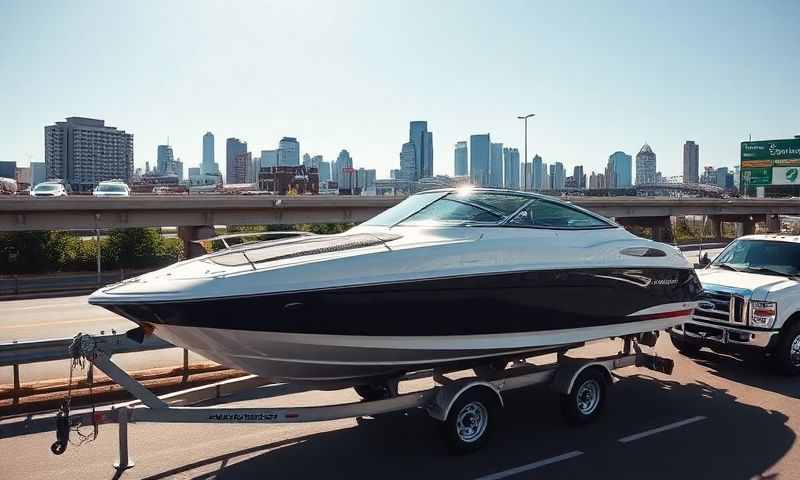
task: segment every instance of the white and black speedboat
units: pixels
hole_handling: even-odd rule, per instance
[[[676,248],[637,237],[606,218],[554,198],[527,193],[482,189],[441,189],[418,194],[343,234],[299,237],[246,244],[192,259],[98,290],[88,300],[135,321],[142,329],[218,362],[276,380],[357,385],[425,368],[524,355],[564,345],[667,328],[690,319],[700,287],[692,267]]]

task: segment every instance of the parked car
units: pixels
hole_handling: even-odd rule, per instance
[[[693,354],[703,347],[724,353],[739,353],[752,352],[768,357],[780,371],[793,375],[800,375],[800,236],[768,234],[743,236],[731,243],[709,265],[696,270],[703,287],[703,293],[691,321],[670,330],[671,339],[676,348],[684,354]]]
[[[58,197],[67,196],[68,194],[67,188],[61,183],[57,182],[43,182],[36,185],[31,191],[31,196],[38,197]]]
[[[98,184],[93,191],[93,196],[100,197],[126,197],[130,196],[130,189],[128,185],[122,181],[111,180],[113,181],[103,181]]]

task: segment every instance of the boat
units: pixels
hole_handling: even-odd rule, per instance
[[[320,386],[365,385],[425,369],[530,356],[589,341],[666,329],[689,320],[702,288],[691,265],[677,248],[635,236],[613,221],[565,201],[533,193],[481,188],[448,188],[420,192],[344,233],[332,235],[304,235],[232,246],[97,290],[88,300],[137,323],[136,335],[153,334],[219,363],[278,381],[311,383]]]

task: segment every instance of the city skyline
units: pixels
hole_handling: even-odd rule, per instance
[[[409,5],[374,4],[344,1],[322,6],[315,2],[245,3],[235,10],[206,2],[161,4],[144,0],[135,4],[107,4],[89,1],[74,6],[10,3],[1,21],[0,58],[4,58],[0,89],[14,93],[0,100],[3,111],[0,159],[26,163],[43,160],[42,126],[69,115],[99,118],[135,134],[135,168],[154,161],[155,148],[169,134],[173,149],[187,166],[200,164],[202,152],[198,137],[209,130],[215,134],[215,159],[224,165],[224,138],[247,138],[253,152],[275,148],[275,141],[288,134],[301,139],[303,150],[332,158],[345,147],[360,164],[377,170],[381,178],[394,168],[410,119],[425,118],[434,129],[435,174],[452,174],[451,146],[474,132],[488,132],[508,146],[523,147],[522,128],[516,116],[529,110],[538,114],[529,123],[528,162],[534,154],[569,165],[580,164],[588,171],[602,171],[610,151],[637,152],[645,138],[658,153],[659,168],[665,177],[682,173],[682,144],[691,138],[703,146],[703,162],[714,165],[735,165],[740,142],[749,138],[789,138],[797,134],[795,112],[800,110],[800,98],[793,89],[800,65],[786,60],[800,40],[796,27],[800,4],[746,5],[730,10],[723,1],[692,4],[689,18],[673,5],[595,3],[563,6],[514,0],[497,5],[468,2],[419,3],[429,13],[420,19]],[[61,72],[67,83],[51,82],[43,69]],[[180,74],[164,75],[163,65],[180,64]],[[525,21],[547,18],[537,29],[524,29]],[[274,75],[271,59],[279,57],[284,75]],[[260,27],[268,17],[282,20],[267,31]],[[485,28],[493,22],[507,22],[510,27],[497,31]],[[651,29],[651,18],[660,18],[664,28]],[[516,74],[495,76],[498,65]],[[292,34],[296,24],[304,24],[305,35]],[[388,31],[405,31],[402,42]],[[435,18],[452,18],[441,26]],[[92,21],[101,14],[107,22]]]

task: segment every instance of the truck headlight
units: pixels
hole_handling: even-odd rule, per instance
[[[751,326],[765,328],[771,328],[776,318],[777,312],[777,304],[774,302],[768,302],[754,301],[750,303],[750,310],[749,323]]]

